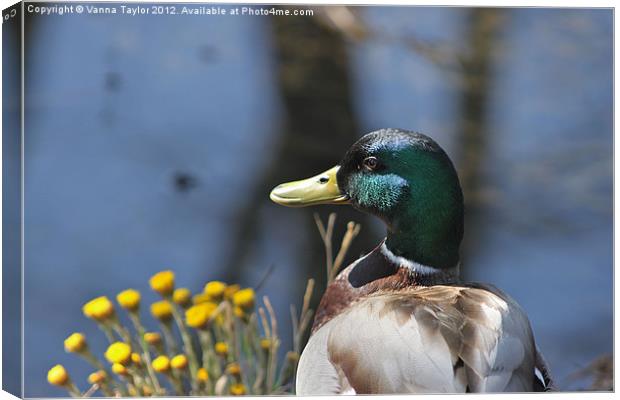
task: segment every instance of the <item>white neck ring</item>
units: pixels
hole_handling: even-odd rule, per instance
[[[457,264],[454,268],[445,269],[427,266],[394,254],[393,252],[389,250],[384,241],[380,248],[381,253],[393,263],[402,267],[406,268],[415,273],[421,276],[444,275],[450,276],[456,279],[459,275],[460,264]]]

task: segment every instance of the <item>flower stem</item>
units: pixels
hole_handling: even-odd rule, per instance
[[[143,394],[142,387],[142,378],[140,373],[137,368],[133,367],[128,367],[127,370],[129,372],[129,376],[134,387],[136,391],[136,395],[140,398]]]
[[[117,340],[115,340],[113,332],[109,325],[105,322],[101,323],[96,323],[99,327],[104,333],[107,339],[110,343],[113,343]]]
[[[162,391],[160,384],[151,363],[151,358],[147,343],[144,338],[145,329],[141,323],[138,312],[130,312],[129,315],[136,330],[138,334],[139,340],[140,345],[142,349],[142,352],[150,380],[154,387],[156,393],[160,394]]]
[[[89,349],[87,349],[77,354],[85,360],[90,363],[93,367],[99,370],[102,370],[106,372],[107,379],[109,379],[115,388],[120,391],[123,396],[127,395],[125,391],[123,386],[116,381],[113,377],[108,368],[107,368],[91,353]]]
[[[176,376],[171,372],[168,372],[165,374],[172,385],[177,395],[182,396],[184,395],[184,391],[182,381]]]
[[[221,375],[222,371],[219,363],[213,349],[213,344],[211,334],[208,330],[201,329],[197,332],[199,337],[202,350],[203,361],[202,359],[203,367],[206,369],[213,380],[217,380]]]
[[[121,337],[124,342],[131,346],[132,344],[131,336],[127,330],[122,326],[117,318],[113,318],[111,322],[111,326],[114,331]]]
[[[171,303],[172,307],[172,312],[173,316],[181,334],[182,340],[184,344],[184,349],[189,361],[189,368],[191,377],[190,382],[194,392],[198,391],[197,380],[198,362],[192,344],[192,340],[188,330],[184,323],[176,305],[169,299]]]
[[[68,382],[65,386],[65,387],[71,396],[71,397],[78,398],[82,397],[82,395],[80,391],[73,382]]]
[[[178,353],[178,346],[174,338],[171,327],[169,322],[162,322],[161,326],[164,336],[166,344],[168,356],[171,358]]]

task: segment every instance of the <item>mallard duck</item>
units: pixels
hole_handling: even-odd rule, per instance
[[[536,345],[528,318],[519,305],[505,293],[490,285],[462,282],[459,278],[459,249],[464,229],[464,208],[462,192],[457,174],[451,160],[437,143],[423,134],[397,129],[382,129],[363,136],[346,153],[338,165],[312,178],[278,185],[269,196],[280,205],[299,207],[320,204],[349,204],[359,210],[379,217],[387,225],[387,236],[376,248],[341,271],[327,288],[316,313],[311,336],[300,358],[296,380],[296,393],[302,395],[329,394],[361,394],[467,392],[525,392],[546,390],[553,387],[549,371]]]

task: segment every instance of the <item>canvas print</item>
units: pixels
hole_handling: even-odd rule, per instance
[[[20,397],[119,397],[371,394],[400,394],[613,391],[613,8],[436,7],[395,5],[242,4],[115,2],[21,2],[3,10],[3,390]]]

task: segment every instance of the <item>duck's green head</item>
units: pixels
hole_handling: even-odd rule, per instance
[[[279,204],[296,207],[318,204],[351,204],[358,209],[380,217],[387,224],[388,234],[386,245],[394,254],[427,266],[439,268],[453,268],[458,262],[458,253],[463,234],[463,198],[457,174],[449,158],[436,142],[422,134],[396,129],[383,129],[365,135],[350,148],[337,166],[312,178],[280,185],[271,192],[271,199]]]

